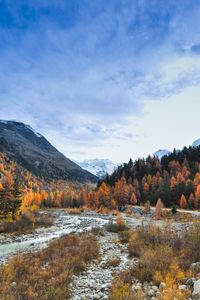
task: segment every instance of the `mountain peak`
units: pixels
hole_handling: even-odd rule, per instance
[[[160,149],[154,153],[153,156],[158,157],[160,159],[164,156],[169,155],[171,152],[169,150],[165,149]]]
[[[30,171],[37,176],[43,177],[50,180],[55,179],[61,179],[71,181],[75,181],[82,182],[91,181],[96,182],[97,178],[70,160],[61,153],[46,140],[46,138],[37,132],[29,125],[16,121],[6,121],[2,120],[0,123],[0,152],[4,153],[11,159],[19,163],[25,168]]]
[[[85,160],[81,162],[77,162],[78,165],[84,169],[95,175],[100,178],[105,177],[106,174],[112,174],[114,170],[117,166],[117,164],[114,164],[111,160],[107,159],[102,159],[94,158],[96,159]]]
[[[193,142],[192,147],[199,147],[200,145],[200,139],[197,139],[197,140]]]

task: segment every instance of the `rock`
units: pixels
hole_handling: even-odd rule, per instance
[[[155,291],[152,289],[150,289],[148,292],[148,296],[152,297],[153,295],[154,297]]]
[[[196,262],[196,263],[191,264],[191,269],[196,272],[198,272],[196,273],[200,272],[200,262]]]
[[[193,287],[195,282],[196,282],[196,279],[194,278],[188,278],[186,281],[186,285],[191,286],[189,287]]]
[[[159,286],[159,289],[164,289],[166,286],[167,285],[163,282],[161,282]]]
[[[152,286],[152,290],[157,291],[158,289],[158,287],[156,286]]]
[[[200,280],[199,280],[195,282],[194,285],[194,289],[192,295],[192,299],[199,300],[200,300]]]
[[[187,290],[187,286],[185,285],[179,285],[179,290],[183,291],[186,290]]]
[[[159,291],[156,293],[156,298],[159,299],[161,294]]]
[[[11,288],[15,289],[17,287],[17,283],[16,282],[12,282],[11,284]]]

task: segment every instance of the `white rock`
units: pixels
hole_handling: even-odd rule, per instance
[[[161,282],[159,286],[159,289],[164,289],[166,286],[167,285],[163,282]]]
[[[154,297],[155,291],[152,289],[150,289],[148,292],[148,296],[152,297],[153,295]]]
[[[195,282],[194,285],[194,289],[192,294],[192,298],[196,300],[200,300],[200,280],[199,280]]]
[[[191,269],[196,272],[200,272],[200,262],[196,262],[196,263],[191,264]]]
[[[185,285],[179,285],[179,290],[183,291],[186,290],[187,290],[187,286]]]

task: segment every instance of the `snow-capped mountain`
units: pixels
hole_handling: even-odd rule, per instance
[[[160,160],[163,156],[168,155],[171,153],[169,150],[163,149],[164,150],[159,149],[158,151],[153,154],[153,156],[158,157]]]
[[[104,177],[107,174],[112,174],[114,170],[117,166],[117,164],[114,164],[111,160],[107,159],[93,159],[89,160],[85,160],[81,162],[75,162],[82,168],[86,170],[100,178]]]
[[[195,141],[194,141],[192,145],[192,147],[195,147],[193,148],[198,147],[200,146],[200,139],[199,139]]]

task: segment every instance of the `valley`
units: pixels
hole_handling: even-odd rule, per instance
[[[189,230],[190,226],[200,220],[200,214],[197,212],[192,212],[194,219],[189,222],[185,222],[165,219],[159,220],[155,220],[155,210],[150,210],[147,214],[142,207],[133,207],[132,213],[122,213],[120,217],[124,221],[119,221],[119,215],[107,214],[100,214],[93,211],[85,211],[73,214],[73,210],[56,209],[52,209],[48,211],[40,211],[40,214],[50,214],[54,221],[52,226],[47,228],[38,228],[31,233],[15,236],[7,234],[1,235],[0,244],[0,263],[3,267],[12,262],[13,257],[17,257],[21,255],[28,255],[32,253],[36,255],[43,249],[48,248],[52,241],[59,240],[68,236],[87,234],[92,234],[95,238],[99,246],[99,253],[97,258],[91,261],[86,268],[79,274],[73,276],[69,286],[70,292],[66,299],[77,300],[89,299],[110,299],[113,287],[113,280],[118,276],[124,272],[128,272],[138,264],[138,255],[130,256],[130,252],[128,239],[123,241],[120,232],[115,232],[115,228],[108,224],[116,224],[122,222],[125,224],[129,232],[134,232],[142,228],[155,226],[163,230],[167,225],[168,230],[172,229],[180,234]],[[139,299],[139,291],[143,295],[143,299],[159,299],[162,291],[155,283],[143,283],[132,276],[132,289],[135,299]],[[188,293],[193,292],[188,286]],[[117,299],[115,295],[113,299]],[[179,213],[184,215],[184,212]],[[59,299],[65,299],[64,297]]]

